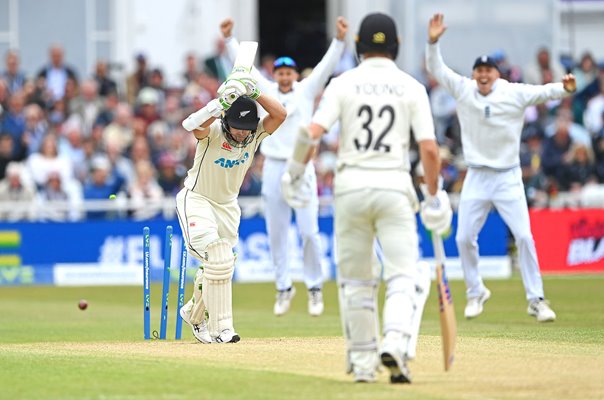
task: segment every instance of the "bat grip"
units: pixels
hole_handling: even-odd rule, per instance
[[[442,236],[434,232],[432,232],[432,242],[434,251],[434,255],[436,260],[441,263],[444,263],[445,257],[444,246]]]

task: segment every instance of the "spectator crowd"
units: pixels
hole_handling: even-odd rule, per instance
[[[139,219],[155,218],[180,189],[195,152],[196,139],[181,128],[181,121],[191,112],[202,107],[212,99],[230,66],[221,53],[203,60],[190,53],[183,61],[182,84],[167,86],[161,68],[151,68],[145,54],[135,55],[135,69],[121,82],[114,79],[106,61],[99,60],[90,74],[84,74],[70,66],[63,48],[54,44],[49,50],[48,63],[36,71],[23,71],[20,67],[18,51],[10,50],[4,55],[4,67],[0,69],[0,221],[34,220],[47,221],[71,221],[83,219],[105,219],[115,215],[103,208],[92,210],[81,206],[92,200],[128,200],[128,217]],[[560,81],[564,72],[572,72],[577,78],[577,92],[571,97],[529,108],[525,116],[520,155],[527,200],[532,207],[604,207],[604,64],[598,65],[589,52],[574,63],[562,64],[552,59],[547,48],[541,48],[536,55],[534,63],[523,68],[511,64],[502,49],[490,54],[497,62],[503,79],[536,85]],[[465,173],[455,102],[424,70],[417,76],[425,85],[430,96],[437,137],[441,147],[442,167],[445,188],[454,198],[461,188]],[[325,136],[315,159],[319,194],[328,199],[331,195],[338,141],[337,130]],[[262,156],[258,154],[241,188],[241,196],[260,196]],[[261,71],[270,77],[271,61],[262,63]]]

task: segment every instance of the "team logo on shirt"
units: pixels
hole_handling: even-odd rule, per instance
[[[221,146],[221,148],[228,151],[232,151],[232,147],[227,143],[229,142],[224,141]]]
[[[233,160],[227,159],[223,157],[219,158],[214,161],[214,164],[216,164],[224,168],[232,168],[239,165],[243,165],[249,158],[249,153],[245,152],[241,158]]]

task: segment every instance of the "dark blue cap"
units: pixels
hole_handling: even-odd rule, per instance
[[[495,62],[493,58],[487,55],[482,55],[476,59],[474,65],[473,64],[473,69],[475,69],[479,67],[479,66],[483,66],[492,67],[498,70],[499,70],[497,63]]]

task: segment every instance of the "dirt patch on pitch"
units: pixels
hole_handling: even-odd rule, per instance
[[[445,399],[604,399],[604,384],[601,376],[604,363],[604,350],[600,345],[559,343],[464,337],[458,339],[457,359],[452,371],[445,373],[442,369],[442,359],[439,336],[422,336],[418,348],[418,359],[410,364],[414,377],[414,384],[400,389],[418,396],[433,397]],[[245,339],[238,344],[204,345],[192,340],[174,341],[158,341],[127,343],[44,343],[0,345],[0,353],[48,354],[89,357],[110,355],[121,358],[172,359],[182,363],[209,363],[259,371],[276,372],[318,377],[347,382],[352,379],[344,373],[344,341],[340,338],[321,338]],[[379,378],[381,383],[387,383],[388,377],[384,371]]]

